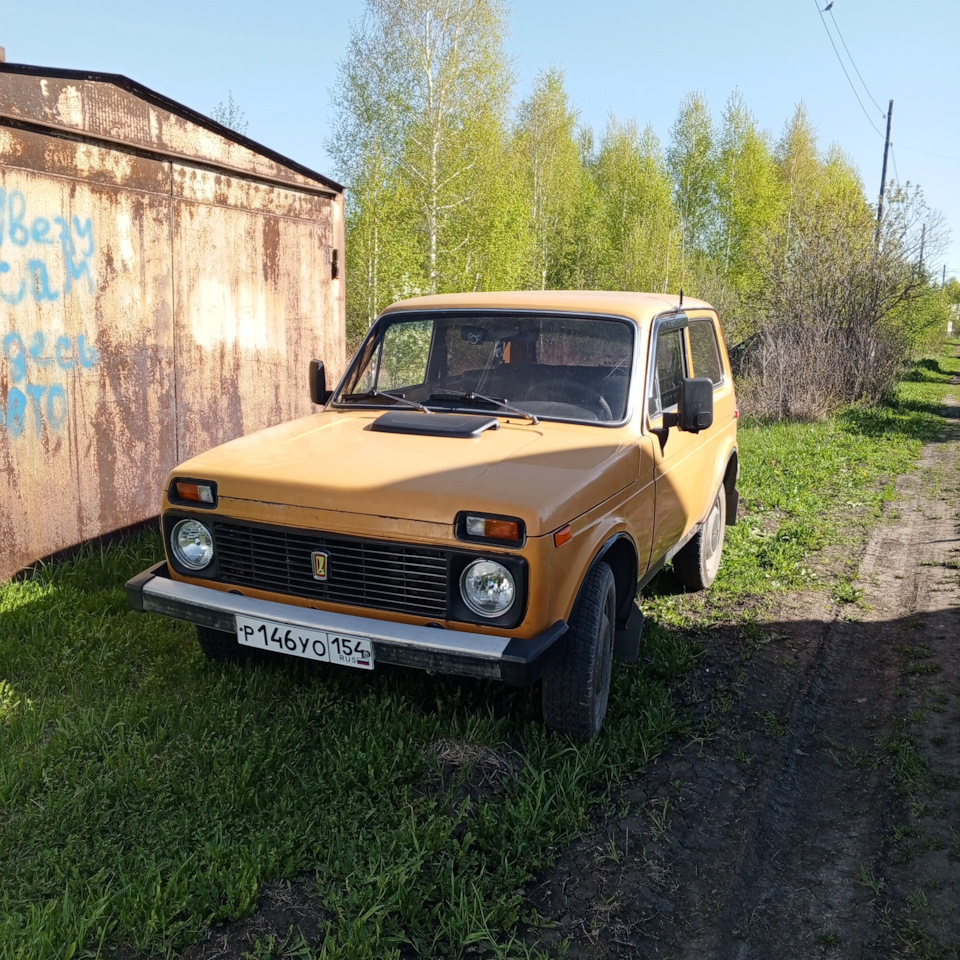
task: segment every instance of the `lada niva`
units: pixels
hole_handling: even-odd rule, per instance
[[[703,301],[651,294],[602,292],[524,292],[427,296],[396,303],[379,316],[336,389],[328,390],[322,362],[310,363],[310,391],[319,412],[225,443],[178,466],[167,478],[160,516],[166,559],[128,582],[133,607],[194,622],[202,649],[211,659],[242,658],[258,650],[371,670],[383,663],[540,686],[544,723],[577,740],[595,736],[606,714],[613,658],[637,659],[642,625],[636,594],[668,561],[686,589],[705,589],[717,576],[726,525],[735,522],[738,499],[737,406],[727,353],[715,310]]]

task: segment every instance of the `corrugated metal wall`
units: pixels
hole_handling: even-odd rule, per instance
[[[310,357],[322,357],[336,376],[345,362],[343,281],[330,278],[333,249],[343,263],[343,196],[338,186],[207,124],[126,80],[127,89],[100,77],[44,76],[32,69],[0,64],[0,579],[43,556],[157,514],[163,476],[177,461],[232,437],[311,411],[306,374]]]

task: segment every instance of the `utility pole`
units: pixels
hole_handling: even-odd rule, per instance
[[[883,202],[885,187],[890,139],[893,105],[894,101],[890,99],[889,104],[887,117],[886,138],[883,159],[881,183],[878,206],[877,215],[876,242],[879,243],[883,209]]]

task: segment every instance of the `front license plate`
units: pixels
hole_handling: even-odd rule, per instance
[[[338,634],[256,618],[236,616],[237,639],[240,644],[268,651],[363,669],[374,669],[374,657],[372,644],[369,639],[355,636]]]

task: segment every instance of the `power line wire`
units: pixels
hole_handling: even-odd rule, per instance
[[[897,122],[905,125],[910,126],[923,132],[930,136],[934,136],[952,143],[960,144],[960,139],[946,136],[940,131],[933,131],[919,125],[906,120],[901,119]]]
[[[831,5],[830,16],[838,35],[850,61],[867,95],[880,112],[882,117],[886,119],[886,113],[873,96],[862,76],[841,32]],[[898,123],[914,127],[928,134],[950,142],[960,144],[960,139],[948,137],[940,131],[931,131],[901,118]]]
[[[837,22],[836,17],[831,4],[829,8],[825,8],[830,14],[831,19],[851,64],[856,72],[865,92],[870,99],[884,118],[886,118],[886,113],[873,96],[862,76],[853,57],[852,56]],[[931,136],[953,143],[960,144],[960,139],[952,138],[945,135],[940,131],[932,131],[918,125],[907,120],[901,119],[899,123],[915,128]],[[954,160],[959,158],[929,152],[905,146],[904,149],[914,149],[915,151],[946,159]],[[896,161],[894,157],[894,167],[896,172]],[[821,19],[823,16],[824,10],[821,10]],[[847,75],[848,81],[850,80],[849,75]],[[897,178],[899,182],[898,174]]]
[[[903,145],[903,149],[943,159],[960,162],[960,157],[950,156],[929,151],[907,145]]]
[[[831,4],[829,8],[824,8],[830,13],[831,19],[847,55],[867,95],[885,119],[887,114],[873,96],[862,76],[853,57],[846,43],[838,24]],[[922,131],[928,135],[953,143],[960,144],[960,139],[952,138],[945,135],[940,131],[933,131],[901,118],[898,122]],[[941,154],[930,154],[947,159],[958,159],[954,157],[947,157]]]
[[[830,31],[819,5],[820,0],[813,0],[816,6],[825,30],[849,85],[857,100],[865,117],[878,135],[882,138],[884,136],[874,123],[872,119],[867,112],[845,66],[830,32]]]
[[[898,171],[895,153],[894,148],[891,142],[890,150],[893,163],[895,179],[897,183],[901,183]]]
[[[818,0],[815,0],[822,22],[846,77],[865,115],[879,136],[883,136],[868,114],[861,99],[856,90],[835,44],[824,16],[824,12],[829,12],[834,26],[849,60],[867,95],[884,118],[887,114],[873,96],[865,82],[847,45],[834,15],[831,4],[826,8],[820,9]],[[934,137],[947,142],[960,144],[960,140],[947,136],[940,131],[930,130],[902,118],[900,123],[922,131],[930,137]],[[947,160],[960,160],[960,158],[904,145],[906,149]],[[896,160],[894,166],[896,170]]]
[[[831,4],[829,10],[832,21],[849,59],[865,91],[880,113],[883,118],[886,119],[886,114],[882,107],[876,101],[866,84],[847,46],[837,23]]]

